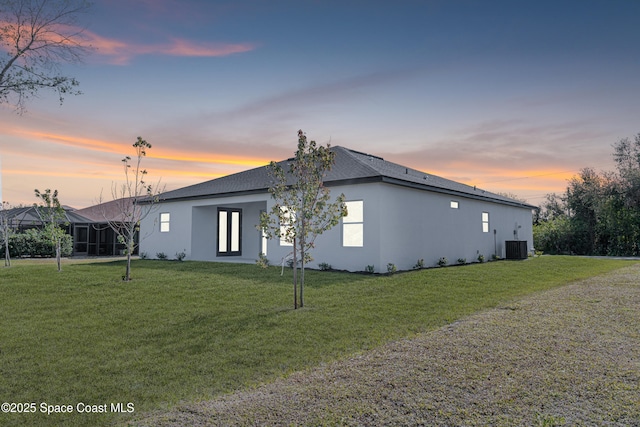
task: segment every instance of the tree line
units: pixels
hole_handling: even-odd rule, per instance
[[[598,172],[591,168],[585,168],[570,180],[564,194],[549,194],[541,205],[534,221],[534,241],[536,249],[553,254],[603,255],[608,256],[640,256],[640,133],[633,138],[623,138],[612,145],[616,171]]]

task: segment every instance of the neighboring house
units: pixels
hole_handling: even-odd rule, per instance
[[[481,253],[488,261],[494,255],[506,257],[506,241],[521,240],[528,250],[532,250],[532,205],[386,161],[382,158],[339,147],[331,147],[336,154],[335,164],[323,181],[331,190],[332,200],[342,192],[346,196],[348,215],[341,220],[340,224],[317,238],[311,254],[314,259],[310,268],[324,262],[336,269],[362,271],[373,265],[376,272],[385,272],[389,263],[395,264],[398,269],[410,269],[422,258],[426,266],[435,266],[441,257],[446,257],[451,264],[462,258],[473,263]],[[186,252],[187,259],[253,263],[263,252],[273,264],[281,262],[293,249],[286,242],[265,239],[256,227],[261,212],[268,211],[275,202],[268,191],[272,181],[267,166],[246,171],[160,194],[156,215],[149,215],[141,224],[142,233],[147,237],[141,241],[140,252],[154,259],[159,252],[172,258],[175,253]],[[284,160],[283,167],[288,170]]]
[[[87,208],[77,210],[64,205],[65,219],[60,225],[73,237],[73,256],[112,256],[123,255],[126,246],[118,242],[116,234],[109,225],[109,221],[115,224],[122,223],[120,204],[132,202],[126,198],[104,203]],[[20,233],[30,228],[41,228],[43,223],[38,210],[33,206],[9,209],[6,214],[10,220],[10,227]]]
[[[123,217],[123,212],[131,212],[130,206],[134,198],[122,198],[74,211],[76,214],[86,218],[86,222],[75,224],[74,243],[74,255],[81,256],[117,256],[125,254],[126,247],[124,243],[118,242],[117,236],[112,227],[126,226],[128,220]],[[136,233],[135,240],[137,244],[139,238],[139,233]],[[138,248],[136,246],[133,254],[138,254]]]
[[[22,233],[28,229],[41,228],[45,225],[40,213],[49,209],[44,207],[26,206],[28,207],[18,207],[9,209],[4,212],[9,221],[9,227],[18,233]],[[75,223],[86,221],[84,217],[77,215],[75,209],[67,206],[63,206],[65,218],[60,224],[67,234],[73,235]]]

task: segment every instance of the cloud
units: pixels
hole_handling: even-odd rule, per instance
[[[510,192],[529,197],[534,194],[541,196],[545,193],[562,191],[567,181],[584,167],[593,167],[597,169],[610,169],[610,146],[601,142],[611,140],[611,135],[595,128],[586,121],[570,121],[554,123],[544,122],[532,122],[526,119],[502,120],[483,121],[451,130],[449,136],[436,140],[425,139],[419,146],[400,152],[387,151],[376,153],[388,160],[430,173],[492,191]],[[592,164],[594,158],[600,158],[601,164]]]
[[[252,43],[197,42],[181,38],[173,38],[165,43],[151,44],[133,43],[101,36],[86,30],[83,34],[89,44],[96,49],[97,56],[105,58],[108,63],[115,65],[127,65],[133,58],[143,55],[161,55],[187,57],[220,57],[240,53],[248,52],[256,49],[257,45]]]
[[[290,147],[298,129],[306,123],[317,122],[318,110],[324,117],[329,110],[330,117],[340,117],[344,111],[349,111],[360,99],[369,97],[373,89],[409,79],[418,74],[415,70],[402,69],[373,72],[340,78],[334,78],[306,86],[286,88],[278,93],[254,98],[225,110],[209,112],[186,117],[177,118],[173,121],[164,124],[162,134],[171,133],[177,127],[181,128],[179,138],[183,140],[190,138],[185,133],[191,134],[192,143],[203,147],[211,144],[230,147],[234,147],[244,144],[248,150],[238,149],[237,151],[250,152],[252,146],[264,152],[276,150],[275,155],[279,153],[283,144]],[[272,141],[272,146],[265,146],[265,141]]]
[[[229,115],[238,115],[243,117],[250,114],[259,114],[288,109],[299,110],[302,106],[323,103],[341,103],[351,99],[357,91],[395,82],[406,79],[417,74],[417,70],[388,70],[358,75],[291,90],[254,102],[229,113]]]
[[[175,163],[190,164],[216,164],[246,167],[256,167],[265,165],[271,160],[264,157],[239,152],[233,153],[225,153],[218,150],[211,150],[211,147],[200,149],[194,147],[190,150],[183,150],[179,148],[153,147],[147,154],[148,159],[167,160]],[[65,134],[59,134],[21,128],[5,129],[5,133],[13,134],[29,140],[38,141],[48,141],[54,143],[59,147],[65,147],[119,155],[123,156],[130,152],[130,145],[125,143]]]
[[[143,55],[160,55],[184,57],[220,57],[247,52],[257,49],[257,44],[249,43],[198,42],[182,38],[173,37],[164,43],[149,44],[128,42],[112,38],[105,37],[91,31],[67,25],[54,25],[39,42],[35,49],[48,42],[58,43],[83,47],[90,47],[98,57],[105,58],[107,63],[114,65],[127,65],[133,58]],[[0,50],[10,52],[10,43],[0,43]],[[0,21],[0,26],[13,29],[12,24],[4,21]]]
[[[150,53],[163,53],[168,55],[179,56],[204,57],[210,57],[225,56],[237,53],[243,53],[255,49],[256,45],[248,43],[234,44],[212,43],[195,43],[188,40],[180,39],[173,39],[171,43],[161,46],[153,47]]]
[[[555,123],[533,123],[521,118],[521,120],[503,120],[485,121],[450,131],[451,136],[438,140],[425,141],[420,149],[400,154],[403,158],[423,159],[429,163],[455,167],[462,164],[475,164],[477,168],[484,170],[545,170],[552,169],[567,170],[567,164],[570,169],[591,166],[598,168],[608,166],[604,160],[602,165],[591,165],[587,163],[593,159],[594,150],[608,158],[610,148],[600,142],[610,137],[607,133],[592,128],[588,122],[578,121]]]

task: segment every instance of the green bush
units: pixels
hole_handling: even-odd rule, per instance
[[[559,217],[557,218],[534,225],[533,230],[534,247],[549,254],[568,254],[574,252],[576,247],[574,235],[570,219],[566,217]]]
[[[55,248],[48,238],[44,231],[37,229],[28,229],[25,232],[13,235],[9,238],[9,251],[11,257],[55,257]],[[61,246],[61,256],[66,257],[72,255],[73,247],[73,240],[71,235],[64,235]],[[0,250],[0,256],[4,257],[4,246]]]
[[[332,266],[330,264],[323,262],[324,263],[320,263],[319,266],[320,270],[324,271],[328,271],[332,269]]]

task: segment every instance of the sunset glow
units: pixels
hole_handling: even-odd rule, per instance
[[[89,13],[80,17],[81,39],[91,44],[91,52],[82,63],[62,64],[59,73],[77,78],[83,95],[66,97],[62,106],[54,93],[41,92],[27,104],[27,111],[21,116],[5,104],[0,112],[0,153],[3,199],[13,204],[32,204],[34,187],[58,189],[64,204],[82,208],[90,205],[124,178],[121,159],[134,154],[131,146],[139,135],[153,145],[143,162],[150,182],[159,182],[169,190],[232,174],[294,156],[298,129],[303,129],[310,139],[380,156],[386,160],[490,191],[512,194],[538,205],[548,193],[562,193],[573,176],[586,166],[601,171],[614,171],[611,144],[640,132],[637,122],[640,100],[637,82],[640,66],[636,59],[640,2],[617,2],[614,8],[608,0],[541,1],[518,4],[504,0],[459,3],[436,0],[402,3],[305,2],[282,4],[244,0],[232,3],[160,0],[153,1],[97,0]]]

